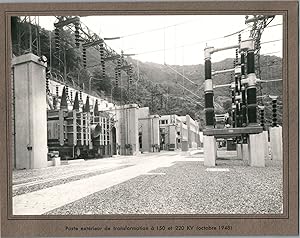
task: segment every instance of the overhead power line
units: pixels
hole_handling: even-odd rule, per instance
[[[177,71],[177,70],[170,66],[165,63],[164,65],[171,69],[172,70],[177,74],[181,76],[185,79],[189,81],[191,83],[198,86],[198,84],[188,78],[184,75]]]
[[[186,24],[190,22],[199,21],[199,19],[192,19],[194,20],[190,20],[174,24],[162,27],[152,29],[144,31],[134,33],[126,35],[114,37],[109,37],[112,38],[118,38],[118,39],[131,37],[134,36],[144,34],[151,32],[163,30],[168,29],[166,28],[177,27],[175,26]]]
[[[140,55],[152,53],[164,51],[167,51],[176,49],[189,46],[197,45],[202,44],[213,41],[226,38],[232,36],[236,35],[244,31],[249,28],[244,28],[244,29],[237,31],[228,35],[218,37],[205,40],[201,41],[194,42],[186,44],[181,45],[174,47],[160,49],[156,49],[154,50],[137,53],[131,54],[134,55]],[[261,44],[265,44],[275,42],[283,40],[281,39],[276,39],[278,40],[274,40],[266,42],[262,42]],[[283,25],[281,24],[275,24],[277,25],[272,25],[265,28],[267,28],[273,26]]]

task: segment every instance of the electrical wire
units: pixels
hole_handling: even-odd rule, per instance
[[[177,27],[175,26],[186,24],[190,22],[199,21],[199,19],[192,19],[194,20],[190,20],[174,24],[162,27],[152,29],[144,31],[134,33],[130,34],[117,37],[115,37],[120,39],[122,38],[126,38],[138,35],[145,34],[151,32],[163,30],[168,29],[166,28]]]
[[[228,35],[223,36],[209,39],[196,42],[194,42],[187,44],[180,45],[175,47],[165,48],[165,44],[164,42],[164,47],[163,49],[159,49],[138,53],[132,54],[135,55],[140,55],[152,53],[164,51],[164,52],[166,51],[173,50],[179,48],[190,46],[207,43],[208,42],[214,41],[222,39],[239,34],[240,33],[246,29],[248,29],[249,28],[245,28],[241,30]],[[269,41],[265,42],[260,43],[262,44],[265,44],[280,41],[282,41],[282,39],[278,39],[276,40]],[[279,24],[277,25],[281,25],[283,24]]]

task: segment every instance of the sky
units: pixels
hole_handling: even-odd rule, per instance
[[[135,54],[132,58],[145,62],[152,62],[161,64],[180,65],[204,64],[204,49],[206,45],[218,48],[238,44],[238,35],[227,36],[240,30],[245,29],[242,33],[242,40],[248,39],[250,34],[250,29],[245,23],[245,15],[180,15],[150,16],[144,15],[142,16],[91,16],[81,17],[80,20],[93,32],[97,34],[102,38],[119,37],[122,39],[105,41],[110,47],[119,53],[123,50],[125,54]],[[267,43],[261,45],[261,54],[271,54],[282,57],[282,40],[283,36],[282,25],[282,16],[278,14],[265,30],[262,36],[261,42],[278,41]],[[49,30],[53,30],[56,19],[52,16],[39,16],[39,22],[40,26]],[[212,58],[213,63],[227,58],[235,58],[235,49],[215,53]]]

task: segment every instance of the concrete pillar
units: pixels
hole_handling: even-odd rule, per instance
[[[200,131],[199,133],[200,147],[203,147],[203,140],[204,134],[203,136],[203,131]]]
[[[283,159],[282,148],[282,127],[280,126],[276,127],[271,127],[269,128],[270,132],[270,142],[272,157],[273,160],[281,160]]]
[[[215,166],[215,162],[217,157],[217,151],[216,140],[214,136],[203,136],[203,140],[204,158],[204,166]]]
[[[122,155],[135,155],[141,153],[139,152],[138,129],[138,105],[136,104],[130,104],[128,105],[120,106],[116,107],[115,111],[116,115],[116,142],[118,146],[119,154]]]
[[[247,162],[248,164],[249,162],[249,151],[248,144],[241,144],[242,153],[242,157],[243,161]]]
[[[151,127],[151,123],[149,118],[142,120],[139,121],[139,129],[142,134],[142,146],[141,151],[144,152],[151,152],[151,133],[150,135]]]
[[[269,157],[269,150],[268,135],[268,131],[264,131],[262,132],[263,134],[264,140],[263,145],[264,143],[264,151],[265,159],[268,159]]]
[[[40,61],[38,56],[30,53],[17,57],[13,58],[12,63],[14,72],[15,106],[15,163],[16,169],[30,169],[47,167],[47,115],[46,108],[47,110],[46,95],[46,63]]]
[[[188,147],[189,149],[188,145],[188,141],[182,141],[182,146],[181,150],[184,151],[188,151]]]
[[[139,150],[138,131],[138,105],[136,104],[125,105],[125,110],[127,110],[127,115],[126,113],[127,118],[125,118],[126,132],[127,134],[128,132],[127,143],[131,145],[131,154],[133,155],[140,154]]]
[[[157,145],[157,149],[156,147],[155,150],[159,150],[158,149],[160,146],[160,139],[159,122],[159,115],[154,115],[150,116],[150,117],[152,121],[152,125],[151,138],[151,142],[153,145]]]
[[[236,144],[237,157],[238,159],[242,159],[242,144]]]
[[[176,144],[176,137],[177,135],[176,126],[175,124],[171,124],[170,126],[169,124],[169,133],[168,138],[169,136],[168,140],[169,138],[168,142],[169,140],[169,150],[173,150],[172,151],[177,149]]]
[[[249,137],[249,143],[248,141],[249,149],[249,162],[250,166],[259,167],[265,167],[265,162],[264,147],[263,142],[264,144],[264,137],[263,133],[258,133],[260,134],[250,134]]]

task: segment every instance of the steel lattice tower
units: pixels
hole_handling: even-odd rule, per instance
[[[260,15],[254,15],[251,18],[247,15],[245,18],[245,23],[250,27],[251,27],[250,33],[250,37],[254,39],[255,41],[255,52],[254,50],[255,56],[255,62],[256,70],[255,75],[256,73],[257,78],[261,79],[260,58],[261,40],[262,34],[264,30],[274,18],[275,17],[274,15],[270,16]],[[257,95],[262,96],[262,85],[258,83],[257,91]],[[263,106],[263,101],[261,96],[260,102]]]
[[[19,21],[16,28],[17,34],[17,45],[16,49],[17,49],[14,53],[17,55],[22,55],[28,53],[32,53],[41,56],[40,43],[40,33],[39,20],[39,16],[21,16],[20,18],[19,16]],[[23,25],[25,27],[20,27]]]

